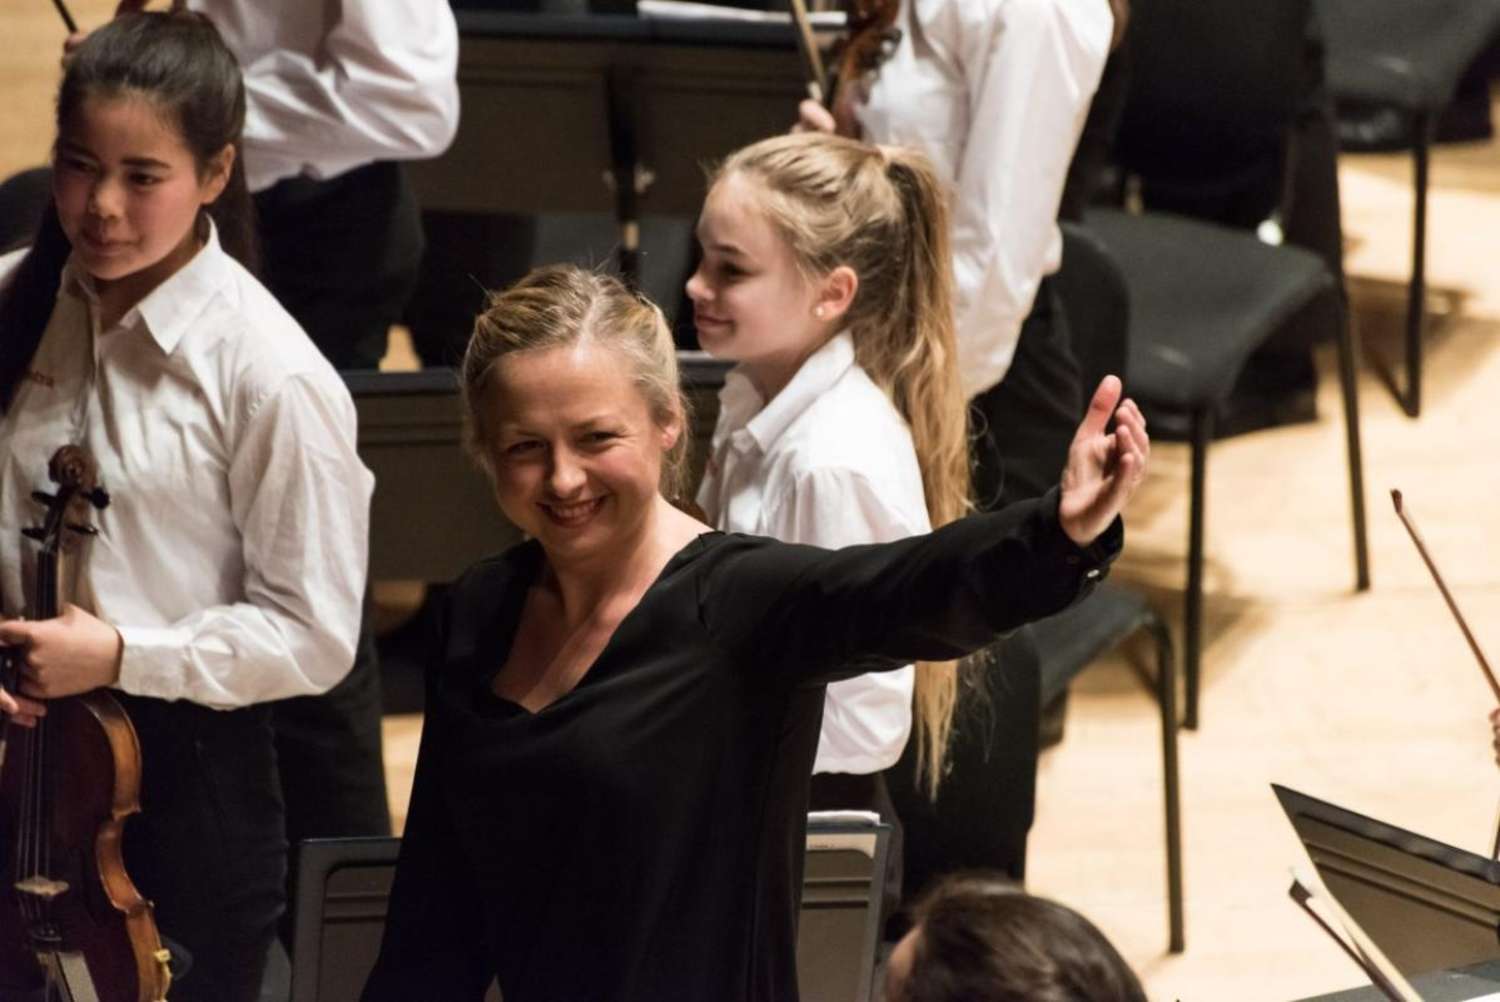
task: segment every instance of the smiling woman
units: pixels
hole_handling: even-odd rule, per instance
[[[950,659],[982,646],[997,633],[1058,610],[1091,586],[1120,547],[1117,511],[1139,482],[1149,447],[1137,409],[1107,380],[1077,438],[1065,490],[901,542],[836,551],[713,532],[666,500],[682,448],[683,415],[670,336],[658,310],[610,278],[566,267],[542,269],[493,299],[477,323],[462,370],[473,452],[492,477],[499,506],[534,538],[469,570],[452,589],[429,663],[424,734],[381,955],[363,995],[366,1002],[479,999],[497,976],[506,1000],[795,1000],[794,915],[808,785],[826,682],[919,659]]]

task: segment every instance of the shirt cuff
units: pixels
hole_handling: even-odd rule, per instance
[[[1075,570],[1085,585],[1090,587],[1106,577],[1113,562],[1124,549],[1124,521],[1118,514],[1106,529],[1087,546],[1080,546],[1067,535],[1060,523],[1059,511],[1061,487],[1053,487],[1044,498],[1045,509],[1051,516],[1053,531],[1044,546],[1064,565]]]
[[[187,631],[170,627],[145,627],[117,626],[123,645],[119,676],[115,687],[129,694],[173,700],[183,696],[183,676],[181,662],[191,639]]]

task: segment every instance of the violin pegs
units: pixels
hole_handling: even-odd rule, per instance
[[[94,507],[101,510],[105,508],[110,504],[111,498],[109,492],[102,487],[96,487],[88,493],[87,498]]]
[[[36,502],[45,506],[51,506],[56,500],[55,496],[38,490],[31,492],[31,498]]]
[[[41,541],[45,541],[46,537],[46,531],[40,528],[28,527],[21,530],[23,535],[34,540]]]

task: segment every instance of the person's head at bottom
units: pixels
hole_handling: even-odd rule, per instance
[[[895,948],[887,965],[885,1002],[1145,1002],[1146,997],[1135,975],[1095,925],[1062,904],[1029,895],[1003,877],[984,874],[959,874],[940,881],[916,906],[913,927]]]

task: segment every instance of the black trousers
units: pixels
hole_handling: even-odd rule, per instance
[[[337,369],[375,368],[386,351],[389,327],[398,322],[414,286],[423,250],[420,216],[401,166],[380,161],[327,180],[288,178],[255,196],[262,239],[262,279]],[[295,874],[297,844],[304,838],[385,835],[391,833],[381,751],[381,692],[378,662],[367,607],[354,664],[348,676],[326,695],[285,700],[274,704],[275,742],[286,805],[286,830],[292,846],[291,873]],[[291,945],[290,920],[283,925],[283,941]],[[289,881],[288,898],[295,900],[295,886]]]
[[[398,321],[415,285],[424,246],[420,215],[400,164],[378,161],[324,181],[303,177],[286,179],[255,195],[262,247],[262,278],[277,298],[300,323],[329,360],[339,369],[376,368],[386,350],[389,326]]]
[[[367,604],[355,664],[348,676],[326,694],[283,700],[272,704],[279,781],[285,803],[285,829],[290,848],[286,888],[287,901],[295,906],[298,848],[304,839],[390,835],[391,829],[381,741],[382,688]],[[281,924],[281,939],[290,954],[293,938],[293,912],[289,910]]]
[[[537,216],[428,211],[421,215],[427,244],[414,291],[406,307],[405,320],[411,333],[414,348],[425,367],[440,366],[458,367],[478,314],[483,309],[487,291],[503,289],[522,277],[532,267],[537,240]]]
[[[190,953],[191,967],[170,992],[172,1002],[254,1002],[258,998],[268,950],[285,905],[286,841],[269,706],[260,705],[232,711],[217,711],[184,701],[170,702],[116,693],[136,727],[143,756],[142,811],[126,822],[123,846],[127,869],[134,883],[153,904],[160,933]]]
[[[1040,663],[1030,630],[1023,628],[993,645],[986,654],[967,664],[949,754],[949,765],[935,802],[917,784],[915,746],[910,742],[900,761],[886,773],[893,801],[905,827],[905,888],[919,894],[933,879],[955,870],[977,868],[1001,871],[1020,881],[1024,876],[1027,838],[1034,816],[1040,706]],[[971,416],[975,424],[975,493],[981,507],[989,511],[1023,498],[1038,496],[1058,483],[1083,406],[1077,364],[1070,347],[1067,323],[1052,278],[1041,282],[1032,312],[1024,323],[1012,365],[1000,384],[973,399]]]
[[[1084,411],[1084,393],[1095,389],[1079,387],[1079,367],[1071,349],[1069,330],[1053,277],[1042,280],[1031,312],[1025,320],[1010,369],[999,384],[972,399],[970,416],[975,428],[975,497],[982,510],[995,510],[1017,500],[1039,496],[1058,483],[1073,436]]]
[[[966,668],[949,751],[949,767],[934,801],[916,781],[916,743],[909,742],[900,761],[886,773],[891,795],[902,820],[905,841],[903,882],[909,898],[922,892],[938,877],[962,869],[998,870],[1018,881],[1024,878],[1028,834],[1034,817],[1039,718],[1040,665],[1029,629],[1022,629],[998,642]]]

